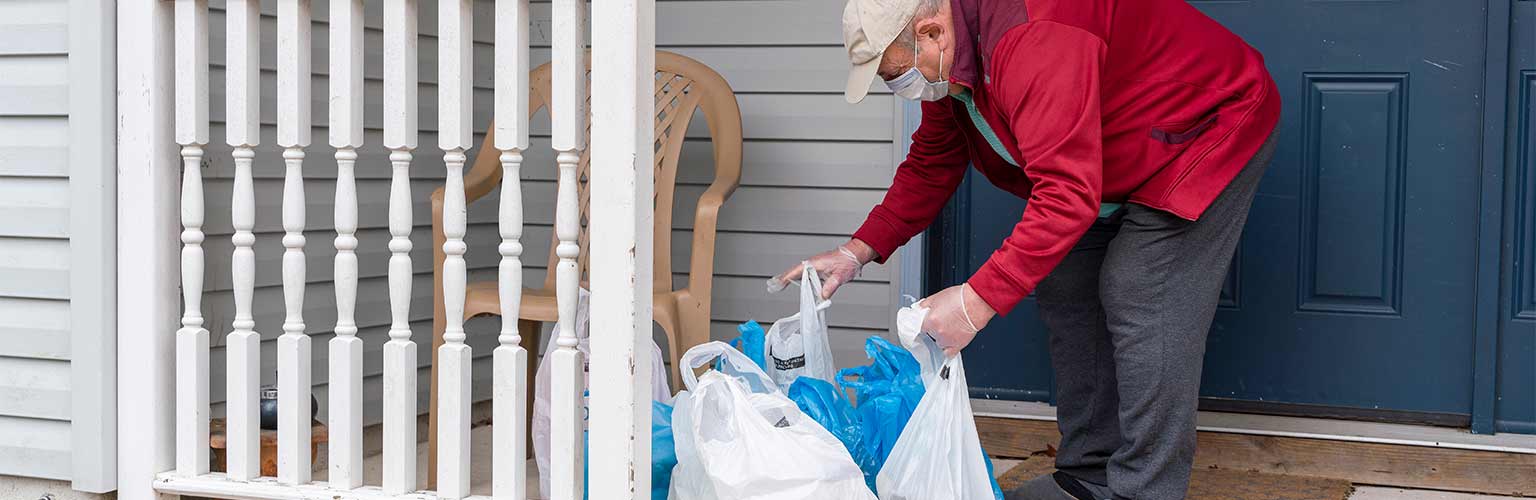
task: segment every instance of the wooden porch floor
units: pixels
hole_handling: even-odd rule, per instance
[[[1520,497],[1475,494],[1416,489],[1404,489],[1355,484],[1353,493],[1348,496],[1348,500],[1512,500]],[[489,424],[473,428],[471,439],[473,455],[471,477],[473,494],[490,494],[490,484],[491,428]],[[1018,468],[1047,470],[1050,466],[1048,457],[1036,456],[1025,460],[1005,458],[994,458],[995,474],[1000,476],[1013,472]],[[365,460],[365,484],[380,484],[382,477],[382,456],[374,448]],[[538,487],[538,471],[535,463],[531,459],[527,461],[529,484],[528,494],[530,499],[543,499]],[[417,471],[418,478],[426,478],[427,454],[425,441],[418,446]],[[326,477],[324,466],[325,450],[322,448],[314,477],[316,481],[323,481]],[[1231,500],[1260,500],[1237,497]]]

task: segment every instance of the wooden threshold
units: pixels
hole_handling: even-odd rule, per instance
[[[1195,466],[1341,479],[1358,484],[1471,492],[1519,496],[1536,495],[1536,454],[1505,451],[1476,450],[1415,445],[1344,441],[1328,439],[1248,434],[1203,430],[1199,432]],[[1059,443],[1060,436],[1053,420],[978,416],[977,425],[983,446],[990,455],[1011,458],[1024,458],[1045,453]]]
[[[1199,410],[1203,412],[1214,412],[1324,419],[1421,426],[1432,426],[1465,429],[1471,427],[1471,418],[1469,414],[1374,409],[1336,406],[1202,397],[1199,401]]]

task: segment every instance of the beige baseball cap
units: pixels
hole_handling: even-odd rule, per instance
[[[920,0],[848,0],[843,15],[843,32],[845,44],[852,67],[849,74],[845,96],[849,103],[857,103],[865,97],[878,69],[884,50],[905,30],[915,14]]]

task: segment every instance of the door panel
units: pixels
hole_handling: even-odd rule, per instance
[[[1403,141],[1405,128],[1407,75],[1330,75],[1305,75],[1301,114],[1301,229],[1298,304],[1301,311],[1394,315],[1400,313],[1399,258],[1402,252]]]
[[[1476,220],[1479,188],[1486,2],[1459,0],[1301,0],[1221,1],[1191,2],[1262,51],[1282,93],[1283,109],[1276,156],[1259,190],[1208,341],[1202,396],[1223,398],[1464,415],[1470,411]],[[1031,300],[991,324],[967,354],[977,397],[1048,400],[1052,386],[1043,330]],[[978,180],[964,185],[948,221],[970,229],[957,248],[935,249],[952,257],[945,283],[957,282],[976,270],[1017,221],[1023,202]]]

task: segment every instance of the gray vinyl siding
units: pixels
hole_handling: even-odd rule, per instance
[[[721,211],[715,259],[713,330],[715,339],[735,337],[738,323],[755,319],[767,327],[773,320],[797,312],[796,288],[769,296],[763,281],[798,260],[842,244],[884,194],[893,173],[895,114],[895,98],[878,85],[864,102],[849,106],[842,97],[848,68],[840,32],[841,2],[786,0],[739,0],[697,2],[658,2],[657,47],[696,58],[722,74],[735,90],[743,115],[745,162],[741,186]],[[827,315],[835,360],[842,366],[866,363],[862,347],[867,336],[887,334],[893,321],[895,266],[872,266],[856,281],[840,289]],[[675,229],[690,229],[694,201],[710,179],[707,133],[702,120],[695,119],[680,167]],[[689,233],[673,230],[674,270],[686,270]],[[687,274],[676,273],[679,285]]]
[[[70,405],[68,401],[70,357],[69,169],[66,146],[69,140],[67,5],[64,1],[0,3],[0,97],[0,139],[0,338],[14,341],[0,343],[0,404],[0,458],[0,473],[63,479],[69,476]]]
[[[75,489],[100,492],[112,489],[114,482],[115,410],[112,406],[113,350],[114,235],[113,224],[115,168],[111,161],[113,148],[111,95],[114,78],[103,63],[110,60],[111,31],[92,31],[111,19],[102,17],[101,4],[53,0],[0,1],[0,474],[73,481]]]
[[[742,185],[721,212],[716,253],[714,332],[719,339],[734,335],[735,324],[753,318],[765,325],[796,310],[796,294],[766,295],[763,280],[795,261],[841,243],[882,195],[892,173],[895,104],[888,93],[876,93],[857,107],[844,103],[841,93],[847,73],[839,32],[840,4],[816,0],[659,1],[657,46],[702,60],[733,84],[742,112],[746,143]],[[378,422],[382,349],[388,330],[387,261],[388,152],[381,146],[382,40],[380,5],[368,4],[365,141],[356,172],[359,204],[359,276],[357,319],[365,346],[365,420]],[[314,3],[313,141],[305,163],[307,206],[307,282],[304,323],[313,337],[315,388],[325,407],[327,344],[334,326],[332,201],[336,168],[326,136],[327,57],[326,4]],[[263,381],[275,382],[275,344],[283,319],[280,265],[282,160],[275,138],[275,7],[264,3],[262,121],[265,125],[254,168],[257,211],[255,321],[263,339]],[[213,339],[213,401],[223,401],[223,340],[233,316],[229,263],[231,226],[228,214],[233,166],[223,135],[223,3],[215,0],[211,19],[211,138],[205,170],[207,193],[205,313]],[[430,370],[431,283],[430,192],[440,187],[444,169],[434,134],[436,119],[435,10],[428,1],[421,7],[420,126],[422,133],[411,170],[414,200],[412,324],[423,378]],[[839,364],[863,363],[863,339],[890,329],[893,269],[871,266],[860,280],[842,289],[829,316]],[[524,164],[526,284],[543,284],[553,223],[555,166],[549,146],[547,115],[534,118],[532,145]],[[673,239],[674,279],[681,286],[687,274],[694,203],[714,176],[707,130],[701,114],[691,124],[679,168]],[[470,205],[466,258],[471,280],[493,280],[497,263],[496,192]],[[489,2],[476,3],[475,125],[482,132],[490,120],[493,22]],[[495,344],[498,319],[471,321],[469,342],[476,350],[476,397],[489,397],[489,351]],[[548,3],[534,3],[533,64],[548,61]],[[422,383],[421,408],[425,409],[427,383]]]
[[[811,0],[658,1],[656,39],[659,48],[695,58],[719,72],[733,87],[742,113],[745,140],[742,185],[721,210],[716,247],[712,335],[717,339],[734,338],[738,323],[755,319],[766,328],[773,320],[797,312],[797,289],[767,295],[764,280],[800,259],[835,247],[846,239],[883,195],[894,171],[897,103],[881,85],[862,104],[848,105],[842,96],[848,70],[840,29],[842,3]],[[889,333],[894,317],[896,266],[869,266],[860,279],[840,289],[828,314],[835,360],[842,366],[868,363],[862,350],[866,337]],[[672,238],[674,283],[686,283],[695,200],[713,178],[707,127],[700,114],[691,124],[680,161]],[[527,183],[528,222],[540,224],[525,233],[525,241],[546,242],[551,233],[554,170],[547,139],[537,138],[547,130],[548,121],[535,121],[535,139],[523,173]],[[549,250],[547,244],[528,244],[528,263],[545,263]],[[470,246],[471,253],[480,248],[494,255],[494,246]],[[542,267],[527,279],[543,279]],[[535,5],[536,16],[549,12]]]

